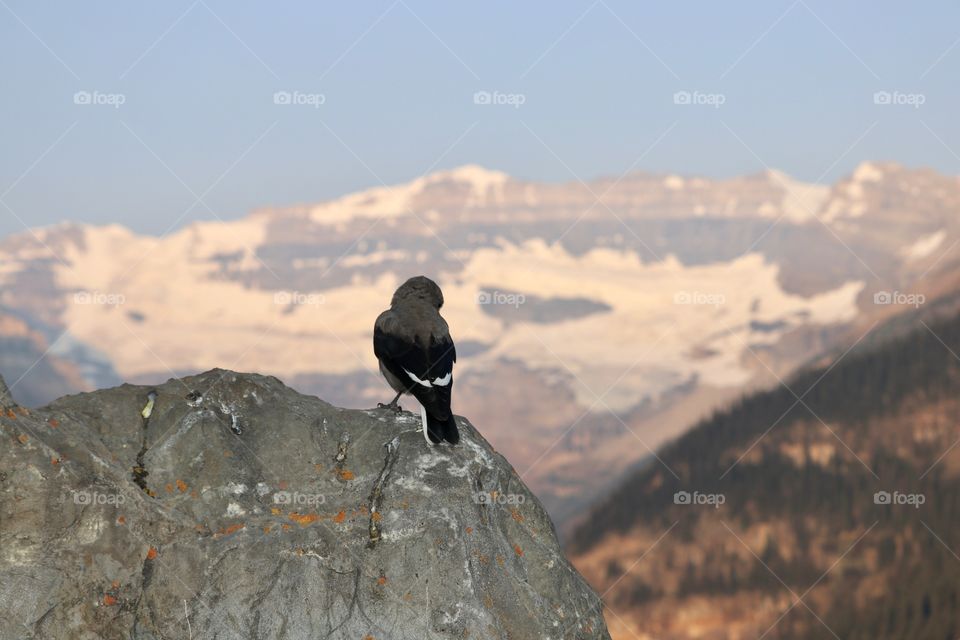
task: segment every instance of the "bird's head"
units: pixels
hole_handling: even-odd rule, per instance
[[[409,279],[400,286],[396,291],[391,302],[391,306],[395,306],[399,302],[409,300],[416,300],[424,302],[432,306],[437,309],[441,308],[444,302],[442,291],[438,285],[430,279],[424,276],[417,276]]]

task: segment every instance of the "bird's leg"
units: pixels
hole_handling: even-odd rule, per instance
[[[378,408],[387,408],[391,409],[398,414],[402,412],[402,407],[398,403],[398,401],[403,392],[402,391],[397,393],[393,400],[388,404],[378,403]]]

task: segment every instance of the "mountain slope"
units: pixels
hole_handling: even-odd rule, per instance
[[[767,387],[878,316],[902,310],[902,305],[873,305],[877,291],[914,292],[959,268],[949,250],[960,237],[960,224],[949,208],[960,202],[958,179],[890,164],[865,164],[834,187],[803,184],[775,171],[721,181],[692,176],[637,173],[583,183],[528,183],[475,165],[439,172],[399,185],[373,188],[328,202],[262,210],[230,222],[194,222],[162,238],[140,235],[120,226],[60,225],[0,240],[0,300],[54,344],[71,346],[68,354],[89,387],[111,386],[121,379],[149,383],[218,366],[258,370],[282,376],[299,388],[349,406],[370,407],[390,393],[378,374],[370,343],[372,322],[403,278],[423,272],[436,278],[446,292],[444,312],[458,345],[456,409],[474,417],[498,448],[507,452],[556,517],[571,518],[630,466],[716,407],[750,390]]]
[[[0,311],[0,375],[10,381],[14,398],[26,406],[34,406],[60,395],[86,389],[87,383],[78,366],[71,360],[66,350],[50,344],[41,332],[31,328],[24,320],[14,315]]]
[[[888,639],[956,637],[960,629],[960,590],[955,579],[960,569],[960,419],[960,315],[916,325],[913,331],[879,345],[859,346],[829,367],[805,372],[790,380],[789,387],[756,394],[705,421],[660,453],[660,460],[633,474],[592,511],[570,542],[575,562],[617,615],[609,619],[613,637],[664,638],[731,637]]]

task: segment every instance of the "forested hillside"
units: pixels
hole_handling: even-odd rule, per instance
[[[571,539],[571,550],[581,568],[609,603],[612,630],[661,638],[726,637],[889,639],[918,638],[953,639],[960,633],[960,446],[960,315],[949,319],[919,323],[913,331],[879,347],[864,340],[828,367],[802,373],[775,390],[754,395],[707,420],[661,452],[660,458],[628,479],[596,509]]]

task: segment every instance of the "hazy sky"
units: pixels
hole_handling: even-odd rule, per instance
[[[243,2],[216,0],[145,2],[45,2],[0,0],[0,65],[3,81],[0,169],[0,235],[62,220],[121,223],[156,234],[189,209],[183,220],[237,217],[256,207],[320,200],[373,185],[406,181],[429,170],[476,163],[528,179],[560,181],[639,170],[730,176],[775,167],[806,180],[834,181],[863,159],[888,159],[960,174],[960,73],[960,6],[955,2],[816,1],[556,2]],[[475,103],[477,91],[490,91],[492,104]],[[874,93],[889,91],[891,104],[876,104]],[[694,104],[676,104],[674,95],[685,90]]]

